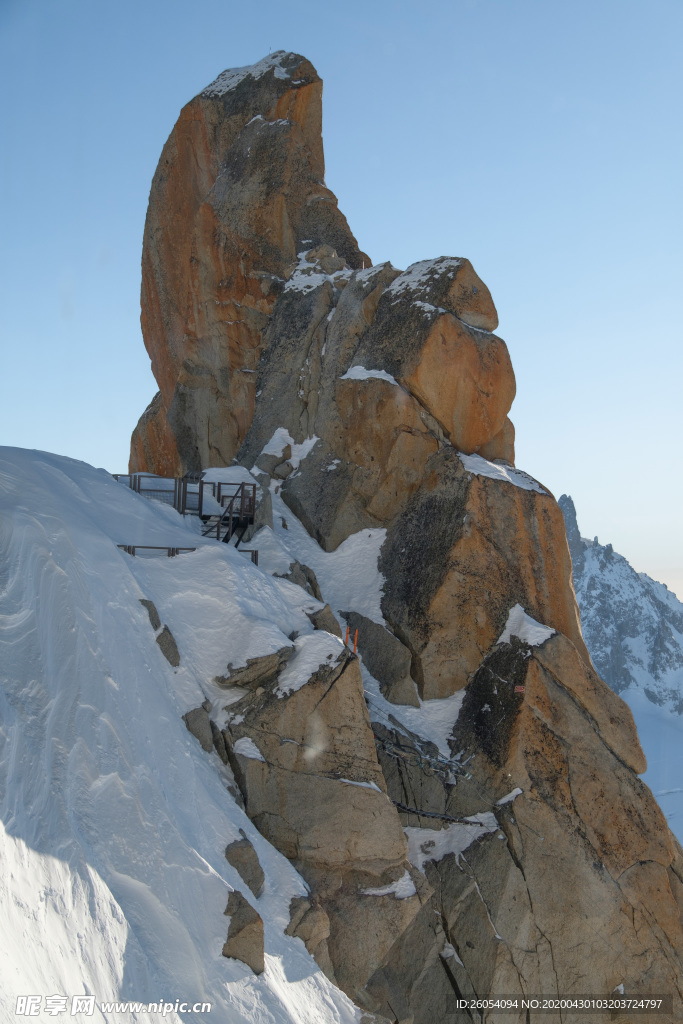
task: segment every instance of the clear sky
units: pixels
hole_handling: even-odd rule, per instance
[[[518,393],[511,415],[517,429],[517,462],[555,492],[573,495],[583,535],[595,535],[683,596],[682,472],[682,189],[683,3],[679,0],[347,0],[343,3],[270,0],[0,0],[0,336],[1,340],[0,443],[49,450],[118,471],[126,469],[130,432],[156,390],[139,329],[140,251],[148,191],[158,157],[181,107],[226,67],[250,64],[277,48],[307,55],[324,79],[324,136],[328,180],[362,247],[377,262],[389,259],[398,267],[441,254],[468,257],[492,291],[517,375]]]

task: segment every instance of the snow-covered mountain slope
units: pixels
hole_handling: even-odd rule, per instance
[[[215,753],[206,754],[180,717],[206,700],[226,699],[211,679],[227,667],[290,645],[289,634],[313,631],[306,611],[319,606],[301,588],[262,572],[231,547],[201,538],[171,509],[138,496],[103,472],[67,458],[7,448],[0,450],[0,798],[3,870],[0,892],[4,925],[0,939],[0,1018],[13,1020],[18,996],[42,993],[70,997],[78,993],[95,994],[96,1010],[82,1019],[114,1022],[123,1018],[101,1011],[100,1002],[110,1000],[211,1002],[210,1013],[127,1013],[125,1020],[252,1022],[280,1024],[359,1021],[360,1012],[322,973],[299,940],[285,936],[291,897],[305,893],[304,883],[288,862],[263,839],[232,797],[232,776]],[[241,962],[220,956],[228,925],[224,912],[230,891],[246,887],[224,856],[226,844],[240,837],[240,828],[253,843],[267,877],[263,894],[253,902],[265,923],[266,969],[258,978]],[[152,600],[175,638],[182,659],[176,669],[165,659],[140,599]],[[116,547],[118,543],[193,546],[198,550],[173,558],[133,558]]]
[[[569,496],[563,494],[558,501],[565,518],[573,566],[574,585],[581,613],[583,635],[595,665],[603,678],[617,694],[629,687],[640,688],[652,702],[683,713],[683,605],[666,586],[633,569],[625,558],[614,551],[611,544],[603,545],[580,537],[574,504]]]
[[[562,495],[559,501],[565,520],[572,559],[574,585],[581,615],[582,632],[593,662],[600,675],[631,707],[648,764],[644,780],[651,788],[679,840],[683,841],[683,605],[666,586],[633,569],[627,560],[607,545],[581,537],[574,504],[570,496]]]

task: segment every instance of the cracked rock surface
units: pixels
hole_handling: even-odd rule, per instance
[[[300,938],[319,966],[363,1011],[362,1020],[426,1024],[466,1020],[456,1001],[465,996],[608,994],[622,984],[627,994],[673,993],[675,1019],[683,1018],[683,856],[650,792],[637,777],[646,766],[629,709],[595,672],[582,636],[562,511],[545,486],[514,467],[514,429],[508,416],[515,392],[515,378],[489,291],[466,259],[439,256],[401,271],[387,263],[371,267],[322,180],[321,81],[305,57],[282,53],[267,59],[268,72],[241,73],[234,89],[207,89],[185,107],[163,151],[152,187],[143,250],[142,328],[160,390],[132,435],[131,469],[176,473],[239,462],[259,475],[325,553],[364,529],[385,531],[377,565],[366,567],[382,579],[374,621],[352,607],[335,607],[324,583],[291,549],[287,578],[325,606],[311,614],[311,632],[213,680],[236,693],[219,725],[210,721],[211,741],[234,774],[247,813],[262,835],[294,864],[309,889],[289,906],[288,934]],[[335,636],[338,612],[357,630],[363,664],[399,718],[370,721],[360,663]],[[244,948],[255,971],[264,957],[256,910],[232,893],[229,949]],[[449,741],[450,757],[431,740],[432,702],[444,713],[463,698]],[[302,653],[311,642],[326,649],[312,672]],[[524,1022],[524,1014],[487,1017],[487,1021]],[[231,854],[245,863],[250,854],[238,844]]]

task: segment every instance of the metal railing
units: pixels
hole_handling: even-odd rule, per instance
[[[112,474],[117,481],[126,482],[131,489],[142,496],[160,501],[171,506],[182,514],[195,514],[203,520],[202,536],[209,537],[215,536],[217,540],[229,542],[240,526],[243,532],[235,544],[237,548],[248,526],[255,521],[257,484],[202,480],[199,473],[188,474],[181,478],[167,478],[148,473]],[[121,545],[117,546],[133,556],[138,549],[166,551],[169,557],[197,549],[146,545]],[[251,556],[252,563],[258,566],[258,549],[240,549]],[[212,503],[222,510],[218,513],[211,513]]]
[[[166,504],[170,505],[181,514],[188,513],[202,515],[203,497],[204,488],[203,481],[186,477],[178,478],[166,478],[147,473],[137,473],[133,474],[114,474],[114,478],[118,481],[127,481],[130,488],[145,497],[161,501]]]
[[[141,472],[132,474],[112,474],[117,481],[126,481],[131,489],[143,496],[161,501],[171,506],[181,514],[195,514],[202,518],[212,515],[206,507],[206,498],[210,496],[219,506],[224,507],[232,498],[236,499],[234,508],[238,509],[240,518],[249,517],[253,519],[256,502],[256,484],[237,484],[226,481],[211,482],[202,480],[196,472],[180,478],[165,478],[154,474]],[[226,489],[233,492],[226,494]]]
[[[169,547],[153,545],[130,545],[118,544],[117,547],[123,550],[130,555],[135,556],[137,551],[144,550],[166,551],[168,557],[173,557],[182,553],[197,551],[195,547]]]
[[[202,532],[203,536],[211,536],[215,533],[216,539],[229,542],[236,528],[242,525],[245,529],[248,524],[254,521],[256,498],[256,484],[240,483],[233,494],[222,494],[222,488],[228,486],[236,486],[227,484],[217,484],[216,499],[223,508],[222,514],[209,517]]]

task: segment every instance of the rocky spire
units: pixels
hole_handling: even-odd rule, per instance
[[[301,249],[327,244],[335,249],[344,267],[370,266],[369,257],[360,251],[332,192],[325,186],[322,138],[322,81],[309,61],[297,54],[279,51],[252,66],[226,71],[184,107],[163,150],[152,182],[143,242],[141,316],[143,336],[161,392],[143,415],[131,441],[131,469],[173,472],[231,463],[254,416],[255,374],[262,345],[262,333]]]
[[[630,711],[593,670],[581,632],[562,511],[545,486],[514,466],[514,429],[508,415],[516,390],[513,370],[490,293],[466,258],[438,257],[399,271],[388,263],[373,267],[358,247],[323,180],[319,77],[303,57],[279,52],[251,67],[226,72],[184,109],[164,149],[152,187],[143,250],[142,329],[161,391],[133,434],[131,468],[187,470],[238,461],[260,475],[261,487],[329,553],[367,529],[380,536],[381,611],[374,622],[351,609],[333,609],[357,627],[364,669],[371,664],[386,700],[411,707],[413,729],[367,714],[360,663],[350,655],[322,665],[290,691],[270,671],[231,707],[237,717],[213,741],[234,772],[250,816],[263,835],[293,862],[309,884],[310,899],[293,901],[288,931],[301,936],[322,969],[364,1009],[392,1020],[427,1024],[456,1017],[456,996],[549,995],[673,992],[681,1014],[683,855],[654,799],[637,777],[646,767]],[[435,700],[459,700],[462,709],[441,755],[427,736]],[[287,578],[310,585],[310,570],[297,563]]]

